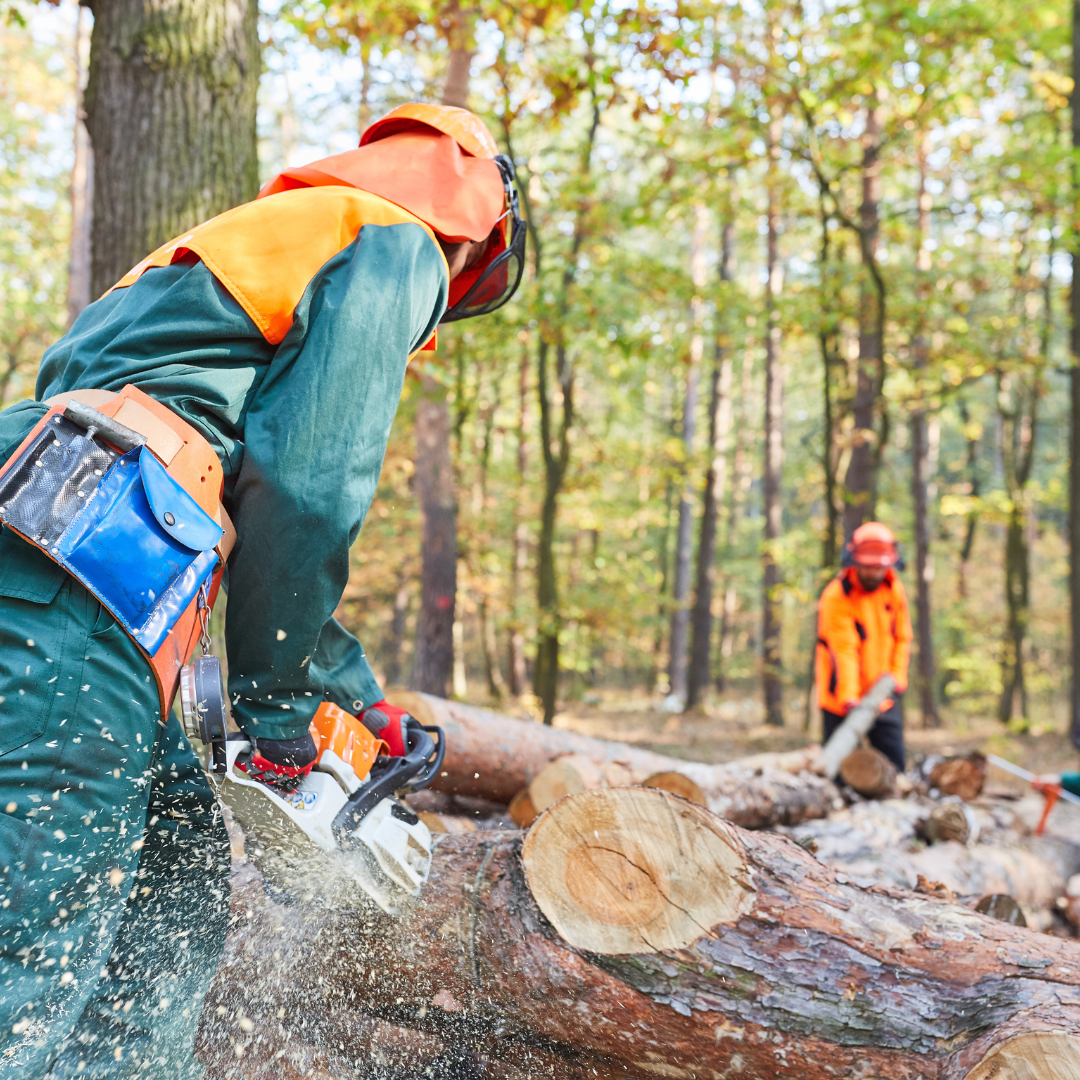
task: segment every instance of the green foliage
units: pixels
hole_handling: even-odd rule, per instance
[[[70,207],[67,196],[69,131],[61,118],[72,111],[72,75],[64,52],[37,38],[31,24],[0,21],[0,406],[31,394],[41,353],[64,330]]]

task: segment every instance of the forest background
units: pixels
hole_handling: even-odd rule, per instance
[[[860,521],[874,516],[895,528],[907,555],[906,582],[918,631],[908,715],[929,725],[991,715],[1015,729],[1067,727],[1070,670],[1068,501],[1071,244],[1073,224],[1070,11],[1063,2],[1025,6],[962,0],[803,3],[474,5],[313,0],[260,9],[259,178],[352,146],[368,122],[404,100],[440,100],[473,108],[516,162],[532,244],[522,290],[497,315],[440,329],[438,352],[414,363],[338,617],[360,636],[381,679],[472,699],[509,701],[550,720],[560,702],[617,699],[676,710],[752,700],[767,722],[806,724],[818,592],[838,567],[842,543]],[[56,6],[5,6],[0,35],[0,405],[31,395],[40,356],[90,296],[86,135],[78,118],[92,16],[66,1]]]

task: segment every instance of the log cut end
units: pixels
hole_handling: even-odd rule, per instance
[[[963,1080],[1080,1080],[1080,1036],[1065,1033],[1033,1032],[1016,1037],[993,1049],[976,1067],[966,1074]]]
[[[528,787],[529,796],[536,811],[541,812],[563,798],[589,790],[607,786],[602,772],[598,765],[583,755],[568,755],[548,763],[531,781]]]
[[[860,747],[851,752],[840,764],[840,776],[849,786],[861,795],[870,798],[879,798],[891,793],[896,782],[897,770],[890,760],[884,754],[872,747]]]
[[[632,787],[587,791],[559,802],[539,817],[524,841],[522,853],[528,884],[542,912],[569,944],[585,951],[609,955],[650,952],[687,947],[719,924],[733,922],[753,904],[754,892],[742,847],[731,827],[704,808],[659,789]]]
[[[703,806],[707,805],[707,800],[701,787],[692,779],[678,772],[665,771],[656,773],[642,781],[642,786],[668,791]]]

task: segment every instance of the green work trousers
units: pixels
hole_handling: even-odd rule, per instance
[[[155,684],[148,664],[114,619],[82,586],[32,546],[6,530],[0,532],[0,1076],[7,1080],[146,1077],[155,1080],[187,1080],[203,1075],[191,1052],[202,1001],[221,955],[228,919],[228,843],[213,794],[174,717],[161,721]]]

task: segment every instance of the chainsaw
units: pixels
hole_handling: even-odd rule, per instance
[[[205,655],[182,670],[180,685],[181,712],[185,734],[209,747],[209,773],[216,789],[252,840],[252,855],[264,874],[291,893],[310,895],[313,882],[324,895],[350,881],[388,914],[399,915],[419,893],[429,873],[433,846],[429,829],[400,797],[424,789],[438,776],[446,749],[442,729],[422,725],[411,716],[406,719],[404,755],[387,756],[387,747],[354,716],[330,702],[321,702],[309,728],[317,750],[316,762],[294,791],[281,792],[247,775],[239,765],[254,748],[244,733],[227,731],[226,697],[218,658]]]
[[[1044,797],[1044,807],[1039,821],[1034,830],[1036,836],[1043,836],[1050,813],[1060,798],[1080,806],[1080,798],[1070,792],[1064,790],[1061,785],[1041,781],[1036,775],[993,754],[989,754],[986,759],[991,764],[1031,783],[1033,789]]]

